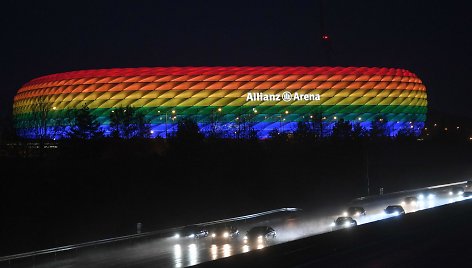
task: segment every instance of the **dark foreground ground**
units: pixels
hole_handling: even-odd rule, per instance
[[[147,141],[143,142],[131,141],[116,143],[59,144],[59,149],[41,158],[19,158],[11,157],[2,159],[2,185],[0,189],[0,207],[2,212],[0,256],[21,252],[128,234],[136,232],[136,223],[141,222],[145,231],[247,214],[253,212],[291,206],[314,210],[347,201],[366,194],[367,173],[370,179],[371,195],[383,187],[385,193],[403,189],[414,188],[467,179],[472,176],[472,143],[418,141],[348,142],[325,142],[316,144],[294,143],[225,141],[200,144],[186,144],[174,145],[170,151],[162,142]]]
[[[472,200],[465,201],[405,215],[400,217],[371,223],[335,232],[331,232],[269,247],[264,249],[200,264],[198,267],[328,267],[470,267],[470,258],[472,251],[470,223],[472,222]]]

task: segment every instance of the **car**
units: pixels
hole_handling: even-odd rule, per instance
[[[357,221],[352,218],[353,217],[345,216],[341,216],[343,217],[339,217],[331,224],[332,230],[335,230],[344,228],[348,228],[353,226],[357,226]]]
[[[405,214],[405,211],[402,206],[398,205],[388,205],[384,210],[384,212],[388,215],[398,216],[399,215]]]
[[[418,199],[418,200],[422,201],[426,199],[429,200],[433,200],[436,196],[433,192],[429,191],[424,191],[420,193],[419,193],[417,197]]]
[[[214,227],[212,231],[211,232],[211,237],[214,239],[229,239],[234,238],[239,236],[239,231],[237,227],[230,225],[221,225]]]
[[[349,207],[343,214],[343,216],[348,217],[366,216],[366,212],[364,208],[362,207]]]
[[[201,225],[188,225],[190,226],[185,226],[182,230],[175,235],[176,238],[191,238],[198,239],[206,237],[210,234],[209,233],[206,227]]]
[[[273,240],[277,235],[276,231],[271,227],[269,226],[257,226],[255,227],[254,227],[249,230],[244,238],[244,242],[254,242],[256,241],[260,243],[272,238]]]
[[[418,198],[413,196],[407,196],[409,197],[405,197],[401,203],[402,206],[408,205],[409,206],[416,206],[418,203]]]
[[[468,198],[472,197],[472,191],[467,191],[463,193],[463,197]]]
[[[469,188],[468,189],[472,188],[472,180],[468,180],[466,183],[465,188]]]
[[[455,195],[463,195],[464,191],[464,188],[459,186],[455,186],[450,189],[449,194],[450,196]]]

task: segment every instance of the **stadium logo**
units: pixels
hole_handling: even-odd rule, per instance
[[[249,92],[248,92],[246,97],[246,101],[281,101],[281,100],[286,102],[295,101],[320,101],[320,94],[300,94],[296,92],[292,94],[291,92],[286,91],[281,94],[267,94],[256,92],[257,93]]]

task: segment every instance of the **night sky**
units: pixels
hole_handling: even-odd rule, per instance
[[[1,67],[0,112],[4,115],[11,112],[12,100],[16,91],[21,85],[38,76],[73,70],[101,68],[155,66],[317,66],[325,65],[344,66],[394,67],[407,69],[417,74],[427,87],[430,107],[443,113],[472,116],[471,102],[472,32],[471,6],[465,1],[343,1],[326,0],[323,5],[318,1],[115,1],[26,1],[10,0],[2,1],[1,22],[2,31],[1,48]],[[321,36],[325,31],[329,36],[329,42],[323,42]]]

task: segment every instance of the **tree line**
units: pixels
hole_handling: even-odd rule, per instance
[[[63,115],[54,117],[50,116],[51,111],[56,109],[45,102],[38,102],[28,120],[19,119],[23,125],[17,125],[17,129],[30,131],[31,136],[41,140],[46,139],[52,139],[56,137],[75,139],[98,139],[107,137],[112,138],[130,139],[137,138],[147,139],[157,135],[153,135],[150,121],[137,108],[130,106],[114,108],[108,113],[107,132],[101,127],[97,117],[86,104],[81,109],[67,111],[65,116]],[[297,123],[297,127],[292,131],[284,131],[281,123],[281,129],[275,128],[269,132],[268,138],[281,141],[290,139],[299,140],[347,139],[358,139],[367,138],[376,139],[389,137],[390,133],[387,119],[380,116],[375,117],[371,122],[371,126],[368,130],[362,126],[360,122],[352,122],[339,118],[328,127],[326,119],[321,112],[302,117],[306,119]],[[221,121],[221,114],[216,110],[209,118],[209,122],[204,129],[200,129],[194,116],[179,116],[175,129],[166,133],[166,137],[187,139],[193,135],[192,139],[211,138],[258,139],[259,134],[255,127],[255,114],[237,114],[235,120],[229,127],[223,128]],[[405,128],[398,131],[397,137],[408,138],[413,138],[417,136],[413,128]]]

